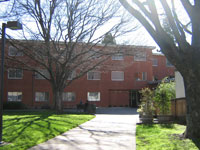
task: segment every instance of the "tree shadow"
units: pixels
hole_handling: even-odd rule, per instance
[[[200,148],[200,139],[192,139],[193,143],[198,147],[199,150]]]

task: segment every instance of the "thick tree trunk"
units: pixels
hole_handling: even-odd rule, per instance
[[[188,138],[192,139],[195,138],[200,138],[200,106],[200,80],[197,74],[190,70],[188,70],[188,73],[182,78],[184,78],[185,88],[186,97],[187,109],[187,113],[186,117],[187,127],[185,133],[185,137]]]
[[[59,90],[55,88],[53,90],[53,95],[54,109],[58,112],[62,112],[63,108],[62,107],[62,98],[63,100],[62,95],[63,91],[61,90]]]

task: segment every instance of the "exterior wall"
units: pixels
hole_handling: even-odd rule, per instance
[[[185,96],[185,92],[183,78],[181,74],[179,73],[181,72],[176,71],[175,74],[176,89],[176,98],[184,98]]]
[[[74,81],[67,87],[65,89],[66,92],[74,92],[76,95],[75,101],[69,102],[63,101],[63,107],[66,108],[76,107],[76,104],[79,104],[81,100],[84,104],[87,100],[87,92],[100,92],[100,101],[90,102],[102,107],[115,106],[129,106],[130,100],[130,91],[137,91],[145,87],[149,86],[148,82],[153,80],[153,76],[158,76],[160,79],[164,76],[173,74],[173,68],[168,68],[162,64],[166,57],[162,56],[158,56],[159,61],[159,66],[156,68],[152,67],[152,52],[150,48],[146,47],[145,52],[147,53],[147,57],[146,61],[134,61],[134,56],[128,56],[124,57],[124,60],[108,60],[107,64],[112,64],[112,67],[105,70],[101,68],[101,80],[87,80],[87,75],[84,76]],[[23,79],[8,79],[7,70],[5,73],[5,79],[4,77],[5,82],[4,87],[5,85],[4,96],[4,101],[7,101],[8,97],[7,92],[22,92],[22,103],[26,104],[28,107],[39,108],[43,106],[49,106],[53,107],[53,95],[50,83],[43,79],[35,79],[34,73],[30,71],[23,70]],[[49,92],[49,101],[45,102],[35,102],[35,92]],[[124,81],[111,81],[111,71],[124,71]],[[139,72],[147,72],[147,80],[143,81],[137,81],[135,75]],[[157,56],[153,56],[154,57],[158,58]]]
[[[171,66],[170,67],[166,65],[166,61],[167,61],[165,56],[161,54],[153,54],[152,58],[157,59],[158,65],[159,66],[153,66],[153,72],[154,78],[156,78],[158,80],[162,80],[164,77],[169,76],[174,76],[175,67]]]

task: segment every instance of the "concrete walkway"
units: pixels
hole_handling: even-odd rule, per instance
[[[36,146],[33,147],[29,150],[136,150],[135,133],[136,126],[136,122],[138,122],[138,114],[136,113],[136,109],[128,108],[99,108],[97,111],[96,118],[83,124],[78,127],[71,130],[65,133]]]

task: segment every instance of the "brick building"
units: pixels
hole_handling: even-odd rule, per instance
[[[135,46],[131,47],[135,49],[141,54],[139,55],[132,55],[127,56],[119,55],[113,55],[107,63],[114,66],[106,70],[92,71],[88,72],[85,76],[73,81],[70,86],[66,87],[65,91],[63,95],[63,107],[65,108],[74,107],[81,102],[85,103],[87,99],[90,103],[94,103],[98,106],[106,107],[111,106],[126,106],[133,107],[138,105],[139,99],[139,95],[138,91],[142,88],[149,86],[149,81],[152,81],[156,79],[159,80],[166,76],[174,76],[174,68],[166,59],[164,55],[158,54],[152,54],[153,47]],[[7,68],[7,71],[5,71],[4,82],[4,101],[20,101],[30,108],[39,108],[43,106],[53,106],[53,99],[52,90],[49,82],[33,72],[19,69]],[[8,56],[11,51],[8,50]],[[115,66],[123,66],[121,68]],[[7,49],[11,49],[8,46]]]

